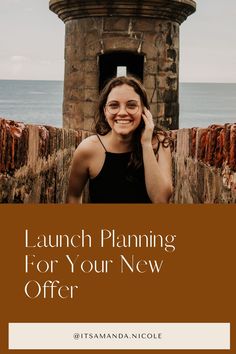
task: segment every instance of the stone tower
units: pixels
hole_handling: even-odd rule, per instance
[[[107,80],[122,71],[140,78],[147,90],[155,122],[169,129],[178,129],[179,104],[178,100],[179,74],[179,26],[197,8],[194,0],[87,0],[50,0],[49,8],[56,13],[65,24],[65,64],[63,122],[64,127],[91,131],[99,92]]]

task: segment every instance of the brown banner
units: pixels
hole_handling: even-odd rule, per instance
[[[235,227],[236,205],[231,205],[97,205],[0,205],[1,223],[1,308],[0,353],[8,353],[8,322],[231,322],[231,350],[226,351],[235,353]],[[50,354],[57,350],[44,350]],[[60,353],[68,353],[68,350],[60,350]],[[95,351],[85,350],[87,354]],[[55,286],[49,286],[56,280]],[[122,350],[128,353],[136,351]],[[147,353],[140,349],[138,353]],[[33,353],[42,352],[34,349]],[[208,353],[214,350],[201,351]]]

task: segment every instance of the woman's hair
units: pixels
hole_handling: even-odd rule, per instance
[[[111,129],[106,119],[104,112],[104,108],[107,102],[108,96],[113,88],[126,84],[127,85],[133,87],[134,91],[139,95],[142,105],[147,108],[150,109],[146,91],[143,85],[136,78],[128,76],[122,76],[120,77],[116,77],[110,80],[101,91],[98,103],[98,108],[97,113],[95,117],[95,129],[96,133],[102,135],[106,135]],[[134,147],[130,159],[129,166],[132,166],[136,169],[140,167],[143,163],[142,153],[141,138],[142,129],[144,128],[144,123],[142,119],[140,125],[134,133]],[[158,131],[163,132],[162,128],[155,128],[152,136],[156,136]]]

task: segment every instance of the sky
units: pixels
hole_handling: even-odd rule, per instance
[[[63,80],[64,72],[64,23],[53,13],[48,8],[49,0],[0,0],[0,79],[39,80]],[[236,47],[235,43],[236,27],[236,0],[196,0],[198,10],[186,20],[180,27],[180,82],[236,82]]]

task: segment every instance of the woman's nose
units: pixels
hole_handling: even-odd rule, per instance
[[[120,107],[120,109],[118,113],[120,115],[127,115],[126,105],[125,104],[121,104]]]

